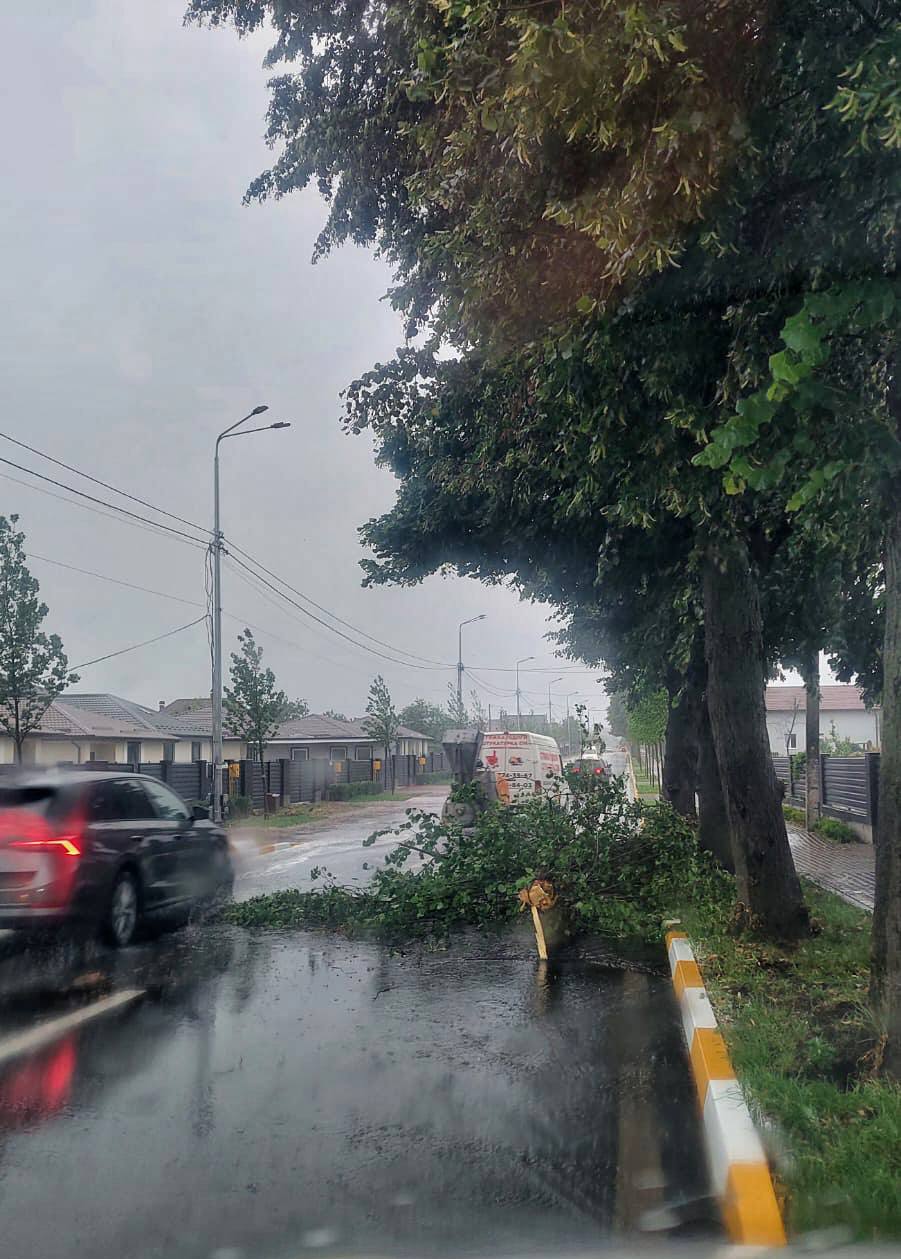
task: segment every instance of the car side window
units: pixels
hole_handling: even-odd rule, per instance
[[[89,815],[92,821],[116,821],[146,819],[151,816],[151,809],[140,783],[125,780],[101,782],[91,787],[91,800],[89,808]]]
[[[181,822],[189,819],[191,815],[187,807],[183,802],[173,791],[163,784],[154,780],[149,780],[143,785],[146,790],[156,814],[161,819]]]

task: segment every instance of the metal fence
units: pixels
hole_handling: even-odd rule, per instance
[[[221,789],[223,796],[243,796],[254,810],[263,810],[265,794],[272,796],[276,807],[299,802],[314,802],[326,798],[329,787],[338,784],[376,782],[388,789],[392,783],[401,788],[413,786],[433,774],[446,772],[447,766],[442,752],[434,752],[421,760],[414,756],[395,756],[387,758],[377,770],[373,760],[348,760],[334,762],[319,758],[268,761],[261,766],[257,761],[243,760],[223,769]],[[127,773],[137,771],[165,782],[190,803],[208,802],[212,796],[212,767],[207,761],[181,762],[146,762],[139,765],[95,761],[80,763],[60,763],[59,768]],[[20,767],[15,765],[2,765],[0,773],[15,773]],[[33,765],[21,767],[27,771],[39,768]]]
[[[878,810],[879,753],[866,753],[857,757],[820,756],[820,786],[821,810],[823,815],[875,828]],[[799,768],[795,757],[773,756],[773,763],[777,778],[786,785],[785,799],[789,803],[803,809],[806,796],[806,765]]]

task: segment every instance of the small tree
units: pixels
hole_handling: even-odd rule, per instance
[[[392,747],[396,742],[398,729],[401,724],[388,689],[383,677],[379,674],[371,685],[366,709],[367,715],[364,725],[367,732],[379,743],[383,744],[386,760],[386,768],[390,764],[390,776],[391,792],[395,787],[395,766],[392,754]]]
[[[265,744],[274,734],[283,716],[287,700],[285,693],[277,688],[273,670],[262,665],[263,650],[256,644],[250,629],[245,629],[244,633],[237,636],[241,651],[231,654],[231,686],[225,689],[225,707],[232,732],[242,738],[256,751],[262,769]],[[266,807],[266,794],[264,785],[264,812]]]
[[[14,742],[16,762],[21,764],[25,739],[39,724],[49,705],[68,686],[79,681],[77,674],[68,672],[68,661],[59,636],[45,634],[40,627],[48,612],[47,604],[39,601],[39,584],[26,566],[24,548],[25,534],[17,529],[18,515],[0,516],[0,726]]]
[[[471,716],[472,724],[480,730],[487,730],[487,716],[478,693],[474,688],[470,692]]]
[[[335,710],[327,709],[322,715],[325,717],[335,720],[344,722],[348,721],[346,715]]]
[[[286,700],[280,720],[283,721],[300,719],[306,717],[310,714],[309,706],[305,700],[301,698],[297,698],[292,700]]]
[[[427,735],[436,742],[441,742],[445,731],[454,723],[450,720],[446,710],[422,698],[417,698],[400,712],[399,717],[401,724]]]
[[[470,719],[464,702],[458,696],[456,688],[453,683],[448,683],[448,715],[452,726],[458,728],[466,728],[470,723]]]

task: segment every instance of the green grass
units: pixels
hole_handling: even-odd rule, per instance
[[[861,842],[859,837],[852,827],[840,820],[829,817],[821,817],[812,828],[814,833],[820,837],[838,843],[856,843]],[[806,814],[802,810],[783,804],[783,811],[786,821],[803,828],[806,827]]]
[[[324,820],[333,815],[338,808],[360,806],[391,800],[401,802],[405,797],[400,789],[397,793],[383,792],[340,802],[328,801],[313,804],[302,802],[264,817],[260,814],[233,819],[228,825],[239,828],[260,827],[281,829],[298,828],[315,822]]]
[[[834,1226],[847,1227],[856,1239],[884,1240],[901,1238],[901,1087],[873,1078],[872,1067],[877,1035],[867,1008],[870,917],[830,894],[805,883],[806,900],[821,931],[791,950],[732,936],[712,914],[689,909],[679,915],[694,944],[738,1074],[753,1110],[773,1123],[777,1176],[787,1195],[787,1219],[793,1234]]]

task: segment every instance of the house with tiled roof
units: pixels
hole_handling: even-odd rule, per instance
[[[868,707],[860,688],[852,685],[835,684],[821,686],[820,709],[820,736],[827,736],[834,731],[837,737],[849,740],[863,750],[878,750],[881,745],[881,711],[879,707]],[[806,688],[798,685],[771,685],[766,688],[766,719],[771,751],[775,755],[785,755],[804,750],[805,737]]]

